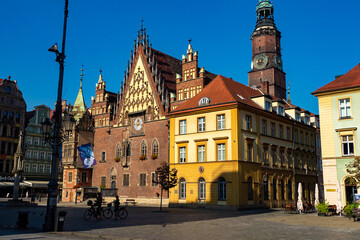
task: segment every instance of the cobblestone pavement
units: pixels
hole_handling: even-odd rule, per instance
[[[354,222],[346,218],[337,216],[325,217],[319,217],[315,214],[285,214],[281,211],[259,210],[238,211],[194,209],[171,209],[167,212],[156,212],[157,208],[135,207],[128,207],[129,216],[126,220],[104,219],[100,221],[96,220],[84,221],[83,216],[86,205],[60,204],[59,209],[67,211],[67,215],[65,219],[64,232],[50,233],[41,233],[41,227],[45,212],[45,206],[40,206],[29,209],[21,209],[29,212],[29,230],[18,230],[14,227],[19,209],[9,208],[0,208],[0,239],[87,239],[92,238],[115,239],[199,239],[213,240],[220,239],[337,239],[360,239],[360,222]]]

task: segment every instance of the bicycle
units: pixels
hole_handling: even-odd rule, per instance
[[[108,205],[107,203],[107,207],[103,212],[103,214],[105,218],[109,219],[114,215],[115,215],[115,219],[119,218],[122,219],[126,219],[128,215],[128,213],[124,205],[123,207],[119,207],[118,210],[112,209],[112,205],[110,202]]]
[[[87,222],[88,221],[93,217],[98,218],[96,219],[101,220],[102,216],[104,215],[103,210],[102,208],[98,209],[95,208],[95,206],[91,200],[90,199],[87,203],[88,206],[90,206],[90,209],[87,209],[84,214],[84,218]]]
[[[125,209],[125,205],[124,207],[118,207],[120,208],[116,211],[115,212],[115,218],[125,219],[127,218],[128,214],[127,210]]]

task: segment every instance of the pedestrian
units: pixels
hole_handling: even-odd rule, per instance
[[[6,198],[9,198],[9,191],[6,196]]]
[[[35,198],[36,196],[34,192],[31,194],[31,203],[35,203]]]
[[[28,192],[27,190],[25,197],[28,198]]]

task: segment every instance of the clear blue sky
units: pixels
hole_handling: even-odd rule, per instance
[[[63,97],[73,104],[78,91],[81,65],[84,64],[84,92],[86,104],[90,107],[90,99],[94,94],[100,66],[102,67],[104,79],[107,83],[107,90],[117,92],[128,60],[142,19],[154,48],[179,59],[186,51],[188,38],[192,38],[193,49],[199,51],[199,66],[217,74],[220,74],[247,85],[251,59],[251,47],[250,36],[254,29],[256,21],[255,7],[259,0],[205,0],[180,1],[150,0],[125,1],[117,0],[69,0],[69,13],[66,46],[66,58]],[[318,114],[317,99],[309,93],[333,80],[335,75],[344,74],[360,62],[360,34],[359,17],[360,1],[350,0],[344,1],[274,0],[276,25],[282,34],[282,49],[284,70],[287,74],[287,81],[291,81],[291,96],[293,103]],[[55,61],[55,54],[46,50],[56,42],[60,47],[62,38],[64,0],[2,0],[0,3],[1,29],[0,46],[0,78],[5,78],[10,75],[17,80],[26,102],[28,111],[32,110],[34,106],[44,104],[53,108],[56,99],[59,65]]]

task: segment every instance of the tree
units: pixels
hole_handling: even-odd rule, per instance
[[[174,168],[170,170],[170,168],[167,162],[163,162],[156,170],[158,177],[157,182],[155,179],[154,182],[159,184],[161,188],[161,194],[160,207],[160,211],[162,211],[162,202],[163,190],[167,190],[167,191],[171,188],[175,187],[177,184],[177,179],[178,181],[177,174],[177,170]]]
[[[360,181],[360,157],[355,157],[353,161],[348,164],[346,164],[346,169],[347,173],[351,174],[355,178],[354,181]]]

